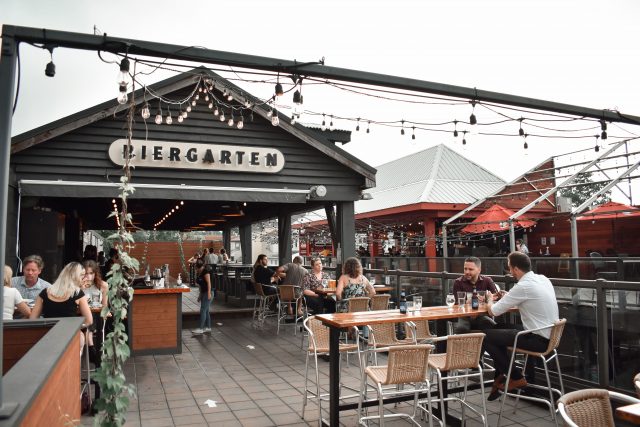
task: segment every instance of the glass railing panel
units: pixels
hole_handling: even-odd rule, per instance
[[[630,391],[634,391],[633,378],[640,370],[640,292],[619,290],[606,291],[607,299],[607,309],[609,340],[608,338],[609,360],[609,380],[611,386]]]

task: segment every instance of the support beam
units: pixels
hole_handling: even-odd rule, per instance
[[[227,254],[230,258],[231,254],[231,228],[229,227],[224,227],[223,230],[223,247],[227,252]]]
[[[292,261],[292,256],[291,225],[291,213],[288,211],[281,211],[278,216],[278,249],[279,265],[282,266]]]
[[[341,255],[337,261],[337,263],[341,266],[346,258],[355,256],[355,219],[354,202],[339,202],[337,205],[337,225]]]
[[[573,257],[571,268],[575,275],[571,278],[580,279],[579,270],[579,266],[575,259],[579,257],[578,234],[576,216],[571,214],[570,221],[571,238],[572,252],[572,259]]]
[[[336,250],[338,246],[339,238],[336,222],[336,215],[333,204],[325,204],[325,212],[328,226],[334,250]]]
[[[8,198],[15,196],[9,194],[9,178],[12,112],[14,97],[14,85],[17,55],[17,44],[11,36],[6,37],[3,33],[0,61],[0,259],[3,264],[6,260],[7,226]],[[0,419],[9,417],[18,406],[13,402],[5,402],[2,392],[2,378],[0,375]],[[0,348],[3,342],[3,323],[0,318]],[[4,282],[4,268],[0,268],[0,282]],[[0,292],[0,307],[3,303],[4,295]],[[0,359],[0,372],[2,372],[2,363]]]
[[[320,61],[304,63],[289,60],[205,49],[200,47],[175,45],[123,38],[43,29],[5,25],[3,29],[3,40],[15,37],[16,42],[22,41],[39,44],[46,43],[76,49],[165,58],[210,64],[226,65],[236,67],[286,73],[294,73],[309,76],[405,90],[460,98],[483,102],[488,102],[578,116],[613,122],[636,124],[640,123],[640,117],[609,110],[589,108],[567,104],[464,87],[381,74],[327,66]]]
[[[249,264],[253,263],[252,244],[251,227],[251,223],[245,224],[239,226],[239,232],[240,242],[242,257],[242,263]]]

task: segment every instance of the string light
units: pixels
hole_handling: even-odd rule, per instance
[[[334,130],[333,115],[330,116],[329,130],[332,131]]]
[[[173,121],[171,115],[169,107],[168,106],[168,110],[165,122],[166,122],[167,125],[171,125]]]
[[[228,122],[228,126],[232,127],[233,125],[234,127],[234,119],[233,110],[231,110],[231,114],[229,119]]]
[[[471,101],[472,108],[472,112],[470,116],[469,121],[470,125],[475,125],[477,124],[477,120],[475,114],[474,114],[476,102],[475,101]]]
[[[368,121],[367,126],[366,133],[369,134],[370,132],[370,127],[371,121]]]
[[[358,118],[357,121],[357,125],[355,130],[358,131],[360,130],[360,118]]]
[[[150,111],[149,104],[145,101],[144,105],[141,111],[141,115],[144,120],[145,120],[149,119],[151,114]]]
[[[241,111],[240,119],[237,124],[237,128],[239,129],[243,129],[244,125],[244,120],[242,112]]]
[[[413,126],[412,129],[412,140],[415,140],[416,139],[415,132],[415,126]]]
[[[405,135],[404,122],[404,120],[401,120],[401,135]]]
[[[456,120],[453,121],[454,125],[454,129],[453,134],[454,139],[457,139],[459,135],[458,133],[457,126],[458,121]]]
[[[279,81],[279,74],[278,72],[277,83],[275,86],[275,95],[278,96],[282,96],[284,93],[283,88]]]
[[[597,154],[600,150],[600,148],[598,142],[600,135],[595,135],[596,140],[596,144],[594,148],[594,149]]]
[[[466,139],[466,135],[467,131],[465,130],[464,129],[463,134],[462,144],[464,147],[467,143]]]
[[[600,136],[602,140],[606,140],[608,138],[607,131],[607,124],[605,120],[603,119],[600,120],[601,130],[601,136]]]
[[[180,207],[184,205],[184,201],[181,201],[179,205],[177,204],[174,208],[170,208],[164,216],[154,224],[154,230],[155,230],[161,225],[175,213]]]
[[[519,120],[520,124],[519,131],[519,135],[524,137],[525,133],[522,127],[522,123],[524,119],[524,118],[521,117]]]
[[[158,102],[158,110],[155,119],[155,123],[158,125],[162,124],[163,119],[162,114],[162,110],[160,102]]]
[[[526,139],[528,135],[527,134],[523,134],[524,143],[523,147],[526,151],[528,148],[528,144]]]
[[[225,112],[224,114],[224,109],[222,109],[219,117],[219,120],[222,122],[226,121]]]
[[[321,130],[324,131],[326,130],[326,117],[324,112],[323,115],[322,113],[323,119],[321,125]]]

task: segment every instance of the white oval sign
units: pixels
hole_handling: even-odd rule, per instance
[[[283,169],[285,160],[282,152],[273,148],[191,143],[166,141],[132,140],[131,150],[127,150],[127,139],[120,139],[113,142],[109,148],[109,157],[113,163],[123,166],[127,155],[130,157],[130,165],[136,167],[172,168],[235,172],[276,173]]]

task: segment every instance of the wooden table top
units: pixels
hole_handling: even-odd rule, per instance
[[[319,295],[331,295],[336,293],[336,288],[325,288],[321,289],[316,289],[313,291]],[[374,288],[377,294],[378,293],[386,293],[390,292],[395,288],[386,286],[384,287],[378,287]]]
[[[640,403],[633,404],[624,406],[616,408],[616,415],[625,420],[631,422],[635,424],[640,424]]]
[[[139,294],[166,294],[179,293],[190,292],[190,287],[164,287],[166,288],[161,288],[139,289],[134,289],[134,295]]]
[[[463,317],[472,317],[488,314],[487,305],[483,302],[476,311],[468,306],[454,306],[451,310],[446,306],[424,307],[419,311],[414,311],[401,314],[398,309],[348,313],[338,313],[318,315],[316,317],[322,321],[325,325],[341,328],[348,328],[354,326],[360,326],[385,323],[397,323],[418,320],[432,320],[453,319]]]

